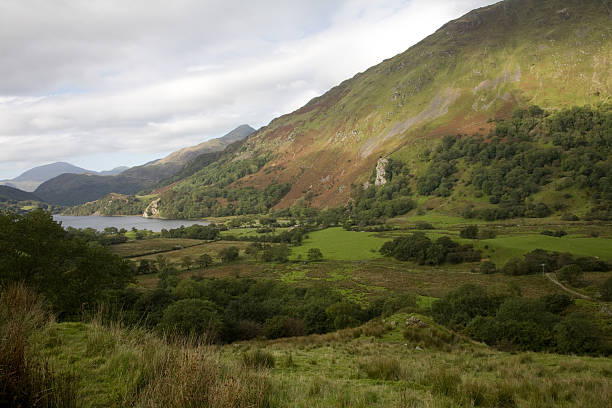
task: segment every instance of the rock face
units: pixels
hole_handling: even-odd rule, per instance
[[[376,174],[375,185],[377,186],[384,185],[387,183],[386,176],[386,167],[388,164],[388,159],[381,157],[379,159],[377,163],[376,170]]]
[[[155,218],[159,217],[159,213],[158,206],[160,199],[155,199],[157,200],[154,200],[149,204],[145,210],[142,215],[145,218]]]

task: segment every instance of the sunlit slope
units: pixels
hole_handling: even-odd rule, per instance
[[[373,171],[380,156],[386,156],[402,147],[423,146],[447,134],[483,132],[489,129],[489,118],[509,115],[516,107],[534,104],[551,109],[609,101],[612,92],[612,6],[610,1],[508,0],[475,11],[445,25],[432,35],[406,51],[344,82],[292,113],[278,118],[252,136],[225,160],[233,162],[268,156],[265,165],[237,180],[228,188],[247,187],[263,188],[271,184],[290,183],[291,189],[276,207],[287,207],[303,197],[313,205],[321,207],[347,202],[352,185],[364,182]],[[187,185],[200,183],[195,175],[184,181]],[[185,187],[180,194],[190,190]]]

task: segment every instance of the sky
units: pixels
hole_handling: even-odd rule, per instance
[[[65,161],[92,170],[107,170],[121,165],[134,166],[162,157],[173,151],[224,135],[242,123],[259,128],[278,116],[291,112],[342,81],[407,49],[446,23],[473,9],[494,3],[490,0],[262,0],[254,1],[156,0],[0,0],[0,179],[10,179],[32,167],[57,161]]]

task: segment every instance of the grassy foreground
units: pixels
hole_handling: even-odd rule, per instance
[[[14,290],[3,293],[0,305],[0,361],[3,365],[11,355],[16,333],[20,333],[19,340],[27,344],[23,356],[29,363],[46,368],[46,378],[54,379],[41,391],[51,403],[45,406],[113,407],[384,407],[607,407],[612,395],[612,360],[603,358],[578,357],[536,353],[503,353],[470,341],[442,328],[424,316],[400,314],[334,333],[266,342],[252,342],[222,346],[206,346],[193,341],[163,339],[154,333],[95,320],[85,323],[56,323],[48,319],[35,297]]]

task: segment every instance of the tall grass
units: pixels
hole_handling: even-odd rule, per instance
[[[39,297],[29,290],[24,285],[18,284],[9,286],[0,293],[0,406],[15,407],[76,407],[75,390],[71,379],[64,375],[58,375],[43,361],[38,360],[30,348],[30,338],[34,331],[39,330],[49,322],[50,315],[46,313]]]

